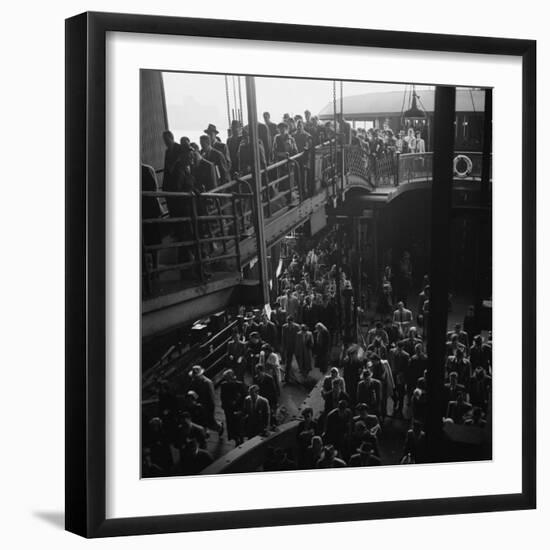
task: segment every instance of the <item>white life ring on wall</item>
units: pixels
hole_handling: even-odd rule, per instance
[[[470,175],[473,167],[473,164],[470,158],[466,155],[460,154],[455,157],[453,163],[453,170],[455,175],[460,178],[464,178]]]

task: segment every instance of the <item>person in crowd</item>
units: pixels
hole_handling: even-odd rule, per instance
[[[390,363],[392,366],[393,375],[395,383],[394,406],[394,415],[403,416],[402,406],[403,407],[406,385],[406,378],[410,363],[410,355],[405,350],[403,340],[397,342],[397,346],[391,355]]]
[[[456,424],[463,424],[466,416],[472,409],[472,405],[466,401],[463,393],[459,392],[455,401],[451,401],[448,403],[447,414],[447,418],[450,418]]]
[[[282,328],[282,338],[281,345],[283,357],[283,362],[285,366],[285,381],[287,384],[291,382],[291,378],[292,362],[296,355],[298,335],[301,326],[294,322],[294,318],[291,314],[287,316],[287,321]]]
[[[450,338],[446,344],[446,352],[448,357],[455,356],[459,349],[465,355],[466,349],[464,346],[459,340],[459,335],[453,332]]]
[[[472,410],[472,414],[471,417],[465,419],[464,423],[465,425],[480,428],[482,429],[486,427],[487,422],[483,417],[483,413],[482,409],[478,407],[474,407]]]
[[[338,452],[334,445],[329,444],[324,446],[323,453],[322,457],[319,460],[316,465],[316,468],[322,469],[327,468],[334,468],[345,467],[347,466],[344,460],[338,457]]]
[[[330,392],[322,394],[325,400],[325,413],[329,413],[336,408],[341,401],[345,401],[348,405],[350,402],[349,394],[345,391],[344,387],[344,380],[339,377],[332,380],[332,388]]]
[[[184,400],[181,411],[187,411],[191,416],[193,422],[201,426],[206,426],[207,422],[207,416],[205,407],[200,403],[198,394],[190,388],[184,396]]]
[[[425,140],[422,137],[421,131],[417,130],[415,133],[415,153],[421,154],[426,152]]]
[[[317,468],[317,465],[323,456],[323,449],[324,447],[322,437],[318,435],[314,435],[311,439],[310,445],[306,448],[305,453],[303,458],[302,467],[305,469],[313,469]]]
[[[163,179],[163,188],[164,190],[177,187],[177,181],[180,177],[177,171],[179,160],[180,162],[181,150],[181,145],[175,142],[173,133],[167,130],[163,132],[162,137],[166,148],[164,160]]]
[[[383,343],[382,337],[378,336],[374,338],[371,344],[367,346],[367,354],[374,354],[378,356],[382,359],[387,360],[388,358],[388,352],[387,348]]]
[[[255,368],[254,384],[258,387],[258,391],[259,395],[267,400],[271,411],[276,411],[278,400],[278,388],[276,383],[272,376],[265,371],[265,367],[260,363],[258,363]]]
[[[458,373],[453,371],[449,375],[449,382],[445,383],[444,388],[444,400],[446,407],[452,401],[456,401],[459,393],[464,394],[466,391],[466,387],[458,382],[459,378]]]
[[[248,390],[248,394],[245,398],[243,408],[243,416],[244,432],[247,438],[251,438],[257,435],[266,435],[271,422],[271,411],[268,400],[259,395],[259,388],[256,384],[252,384]]]
[[[470,401],[473,406],[480,409],[484,412],[487,412],[488,408],[491,389],[492,380],[483,367],[479,366],[473,371],[473,373],[468,384]]]
[[[313,146],[313,140],[311,134],[307,132],[304,126],[304,122],[302,120],[298,120],[296,124],[296,131],[293,135],[296,145],[298,152],[302,152],[305,150],[310,150]]]
[[[382,461],[376,453],[372,445],[368,442],[364,441],[357,449],[357,452],[351,456],[348,465],[351,467],[361,467],[378,466],[382,465]]]
[[[315,360],[315,364],[322,374],[325,374],[328,368],[330,351],[330,335],[325,325],[318,321],[315,325],[314,338],[314,348],[313,348]]]
[[[270,345],[274,350],[279,348],[279,340],[277,328],[276,324],[270,320],[266,312],[261,313],[261,320],[258,328],[262,341]]]
[[[378,435],[381,433],[382,429],[378,416],[374,415],[369,412],[367,404],[363,403],[359,403],[356,407],[357,415],[353,417],[353,422],[355,423],[359,421],[363,422],[370,435],[374,436],[376,439],[376,443],[375,447],[377,448]]]
[[[340,399],[326,416],[325,423],[325,431],[323,435],[323,441],[334,445],[340,451],[344,451],[346,440],[351,432],[353,415],[346,399]]]
[[[224,425],[215,419],[215,394],[213,382],[206,376],[203,368],[199,365],[194,365],[190,373],[191,381],[189,386],[191,391],[194,391],[198,396],[199,403],[204,407],[205,417],[205,423],[206,427],[211,428],[218,432],[219,438],[223,437]]]
[[[264,342],[260,355],[260,364],[264,366],[264,371],[272,377],[275,383],[278,401],[282,392],[281,386],[282,378],[282,370],[278,354],[274,350],[270,344]]]
[[[297,335],[295,352],[300,372],[304,379],[307,377],[312,368],[313,358],[313,348],[314,342],[312,333],[308,329],[307,325],[302,324]]]
[[[367,366],[372,372],[373,378],[379,381],[381,385],[380,390],[380,414],[379,416],[382,421],[387,417],[388,399],[391,397],[395,398],[396,384],[391,367],[388,360],[382,359],[376,354],[372,354],[368,363]]]
[[[241,427],[242,413],[244,404],[244,400],[247,394],[247,388],[243,381],[238,380],[232,369],[227,369],[223,374],[223,380],[220,385],[220,395],[221,405],[225,415],[227,430],[227,438],[234,441],[236,446],[240,445],[243,441],[243,437]]]
[[[380,416],[381,412],[381,394],[382,390],[381,386],[381,382],[373,377],[371,368],[366,367],[362,373],[361,380],[357,386],[356,402],[367,404],[368,412],[377,416]]]
[[[169,474],[173,466],[173,460],[169,442],[169,435],[166,430],[161,418],[154,417],[149,420],[143,442],[145,450],[147,448],[146,472],[143,474],[151,476]]]
[[[233,173],[239,170],[239,162],[238,153],[241,142],[243,139],[243,130],[241,122],[238,120],[233,120],[231,123],[231,136],[227,140],[227,148],[229,156],[230,162],[230,171]]]
[[[258,331],[254,330],[250,332],[248,338],[246,342],[246,370],[251,376],[255,376],[255,366],[259,363],[262,349],[263,343],[260,336]]]
[[[223,157],[225,161],[227,168],[229,174],[231,170],[231,157],[229,151],[228,146],[222,142],[219,138],[219,132],[216,127],[216,126],[212,124],[208,124],[208,127],[204,131],[205,135],[209,136],[212,148],[219,152]]]
[[[176,423],[173,438],[175,444],[179,449],[187,440],[191,438],[195,439],[201,449],[206,449],[207,434],[205,428],[193,422],[191,413],[188,411],[179,411],[176,417]]]
[[[298,153],[298,150],[294,139],[289,132],[289,124],[286,122],[282,122],[277,125],[279,132],[274,138],[273,141],[272,158],[276,161],[285,159]]]
[[[311,444],[313,437],[317,435],[319,431],[319,427],[317,422],[313,417],[313,409],[310,407],[305,407],[302,411],[302,419],[299,424],[297,430],[298,458],[298,463],[303,463],[307,454],[307,449]]]
[[[428,366],[428,357],[424,350],[421,342],[416,344],[412,357],[405,373],[406,392],[409,400],[411,399],[412,393],[416,387],[417,380],[422,377]]]
[[[363,350],[358,344],[351,344],[344,352],[341,362],[343,373],[343,377],[346,391],[350,397],[350,406],[354,406],[357,392],[357,386],[360,379],[364,364]]]
[[[424,425],[427,415],[427,394],[426,390],[418,387],[413,390],[412,396],[410,402],[410,408],[412,419],[417,421]],[[425,382],[418,384],[421,386],[426,387],[425,380],[425,376],[421,379]]]
[[[386,349],[389,344],[389,337],[387,331],[383,328],[383,323],[379,320],[375,322],[375,326],[368,331],[367,336],[367,340],[366,338],[367,345],[371,345],[376,338],[379,338]]]
[[[269,112],[264,112],[263,115],[264,123],[267,128],[269,132],[270,138],[270,143],[272,143],[274,137],[277,135],[278,131],[277,124],[273,123],[271,120],[271,116]],[[271,151],[271,149],[268,150]]]
[[[472,369],[470,361],[465,357],[463,348],[457,348],[454,355],[447,358],[446,369],[447,373],[454,372],[458,373],[458,382],[463,385],[467,386],[472,375]]]
[[[407,129],[407,134],[404,139],[406,141],[407,145],[408,152],[412,153],[416,152],[416,142],[414,128],[411,127]]]
[[[213,462],[213,459],[209,452],[204,449],[201,449],[196,439],[191,438],[180,448],[180,458],[175,467],[175,474],[180,475],[193,475],[198,474],[201,472]]]
[[[403,453],[403,457],[404,459],[408,458],[410,460],[401,463],[424,463],[427,459],[426,435],[422,428],[422,425],[419,421],[413,420],[411,429],[409,429],[406,435]]]
[[[218,184],[228,182],[230,179],[230,169],[226,157],[218,150],[213,147],[211,137],[208,135],[204,135],[200,137],[201,151],[201,155],[203,159],[211,163],[216,169]]]
[[[242,175],[251,173],[253,169],[253,151],[251,146],[252,142],[249,132],[246,128],[242,134],[237,153],[237,172]],[[260,167],[263,171],[267,166],[267,159],[263,142],[258,138],[258,144]],[[265,200],[268,197],[264,197]]]
[[[484,343],[481,335],[476,335],[473,339],[473,343],[470,349],[470,360],[473,368],[481,367],[486,370],[487,373],[490,373],[490,367],[492,352],[491,348],[488,344]]]
[[[408,309],[406,309],[403,301],[399,301],[397,305],[397,309],[393,312],[393,323],[398,327],[400,334],[402,338],[406,336],[411,325],[413,320],[412,312]]]
[[[403,345],[403,349],[411,356],[415,353],[416,347],[418,344],[422,344],[422,339],[418,337],[418,333],[416,327],[412,326],[409,329],[407,338],[401,340]]]
[[[234,326],[232,330],[230,339],[228,340],[226,352],[228,363],[228,367],[232,369],[238,379],[243,381],[246,361],[246,352],[247,348],[246,341],[241,335],[237,326]]]
[[[356,453],[357,448],[364,442],[368,442],[375,450],[376,454],[379,454],[378,440],[376,435],[368,429],[366,424],[362,419],[358,420],[352,419],[351,425],[352,427],[349,435],[346,437],[345,446],[342,452],[343,459],[347,462],[354,453]]]
[[[454,334],[458,336],[458,342],[464,346],[464,350],[467,354],[469,351],[469,338],[467,332],[463,331],[461,323],[456,323],[453,331],[449,331],[447,334],[447,341],[451,341]]]

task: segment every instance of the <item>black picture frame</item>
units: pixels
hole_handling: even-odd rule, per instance
[[[527,509],[536,507],[536,301],[535,295],[536,282],[536,41],[527,40],[279,24],[106,13],[84,13],[66,20],[66,530],[87,537],[97,537],[330,522]],[[522,489],[520,493],[452,498],[302,507],[106,519],[106,487],[105,483],[106,429],[106,335],[105,270],[106,266],[105,111],[106,35],[108,31],[342,45],[504,55],[521,57],[523,70],[522,175],[522,301]]]

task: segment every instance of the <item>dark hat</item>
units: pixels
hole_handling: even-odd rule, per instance
[[[231,125],[231,127],[241,127],[242,125],[240,121],[238,120],[232,120]],[[216,127],[212,125],[208,125],[210,126],[208,127],[213,126],[214,130]],[[218,133],[217,131],[216,133]]]
[[[219,132],[214,124],[209,124],[207,128],[203,131],[208,134],[211,133],[219,134]]]

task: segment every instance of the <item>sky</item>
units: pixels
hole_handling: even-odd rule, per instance
[[[197,73],[163,73],[167,107],[169,127],[175,133],[177,138],[187,134],[193,141],[197,141],[199,136],[209,123],[216,125],[222,137],[225,138],[228,124],[225,80],[223,75],[212,75]],[[317,114],[327,103],[332,102],[333,92],[333,82],[325,80],[313,80],[289,78],[256,77],[256,89],[258,116],[261,121],[263,111],[269,111],[274,122],[280,121],[284,113],[295,114],[301,113],[308,108],[313,114]],[[406,85],[362,82],[344,82],[344,96],[361,94],[371,92],[404,90]],[[237,79],[235,76],[235,95],[233,89],[233,77],[229,76],[230,109],[236,105],[240,107]],[[246,124],[246,98],[244,77],[241,77],[241,93],[244,117]],[[339,82],[337,88],[337,101],[339,101]]]

